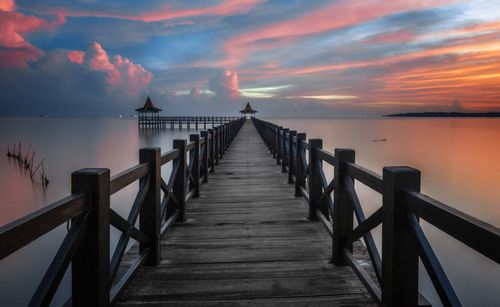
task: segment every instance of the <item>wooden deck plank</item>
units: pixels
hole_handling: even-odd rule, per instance
[[[209,174],[209,183],[202,186],[200,198],[190,200],[187,207],[187,222],[177,225],[161,239],[161,263],[156,267],[142,267],[116,305],[127,306],[145,305],[152,306],[278,306],[374,306],[373,301],[350,267],[336,267],[331,264],[331,239],[318,222],[307,221],[307,206],[302,199],[294,197],[294,187],[287,183],[287,176],[270,156],[260,137],[251,122],[247,121],[213,174]],[[358,241],[355,249],[362,260],[366,262],[366,253],[359,253],[362,248]],[[131,254],[137,249],[132,247]]]

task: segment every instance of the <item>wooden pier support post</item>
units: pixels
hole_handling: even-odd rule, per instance
[[[218,126],[219,135],[218,140],[219,140],[219,144],[218,148],[219,150],[219,159],[223,159],[224,149],[224,129],[222,125],[220,126]]]
[[[201,171],[200,176],[204,177],[203,178],[201,182],[206,183],[208,182],[209,164],[209,148],[210,148],[209,144],[210,140],[209,139],[209,135],[208,131],[201,131],[201,137],[204,138],[204,143],[202,147],[203,149],[201,153]]]
[[[305,154],[304,148],[301,142],[306,140],[306,133],[299,133],[296,135],[297,141],[296,146],[295,169],[295,196],[298,197],[302,196],[301,187],[305,187],[305,171],[303,163],[302,158]]]
[[[179,214],[176,221],[179,222],[184,222],[185,220],[186,189],[187,188],[186,165],[186,147],[187,141],[182,139],[175,139],[173,142],[173,149],[179,149],[179,157],[173,161],[173,169],[179,167],[176,173],[173,185],[173,193],[178,203]]]
[[[407,207],[402,200],[401,192],[404,189],[415,191],[420,191],[420,172],[414,168],[406,167],[385,167],[383,170],[383,202],[384,216],[382,226],[382,280],[381,285],[383,306],[418,306],[418,256],[416,244],[412,241],[409,219],[409,212]]]
[[[291,130],[290,132],[289,130],[288,149],[288,183],[290,184],[294,183],[294,181],[293,177],[295,173],[294,171],[295,165],[295,160],[296,156],[294,154],[294,142],[293,138],[297,135],[297,131],[293,130]]]
[[[220,127],[214,127],[215,134],[214,151],[215,165],[217,165],[219,164],[220,154],[220,149],[219,151],[220,143]]]
[[[317,149],[322,149],[322,139],[310,139],[309,142],[310,146],[309,155],[309,179],[308,183],[309,189],[309,214],[308,219],[312,221],[318,221],[315,210],[320,206],[319,202],[322,192],[322,186],[319,167],[322,167],[321,162],[317,156]],[[328,217],[328,214],[324,215]]]
[[[193,198],[198,198],[200,195],[200,180],[199,182],[200,174],[200,134],[190,134],[190,142],[195,142],[194,149],[189,151],[189,158],[191,162],[192,160],[192,165],[190,166],[191,170],[192,181],[191,182],[191,186],[194,190],[193,194]]]
[[[224,134],[225,138],[225,142],[224,153],[226,152],[229,146],[229,124],[225,123],[227,124],[224,124],[224,129],[225,133]]]
[[[140,252],[143,252],[146,248],[150,248],[149,254],[145,261],[145,265],[152,266],[158,265],[160,258],[160,230],[161,226],[160,211],[161,172],[161,163],[160,158],[161,152],[160,148],[144,148],[139,150],[139,163],[149,163],[150,166],[149,171],[150,180],[149,189],[146,194],[140,212],[140,231],[147,235],[150,241],[150,246],[145,245],[144,243],[140,242]],[[144,181],[148,179],[144,177],[139,180]]]
[[[283,130],[283,128],[284,127],[280,126],[277,128],[276,139],[276,165],[280,165],[282,157],[282,143],[281,138],[280,136]]]
[[[72,173],[71,180],[71,187],[72,193],[77,194],[83,192],[87,194],[87,199],[90,209],[89,215],[87,218],[88,227],[84,238],[78,247],[72,260],[72,306],[109,306],[109,295],[110,289],[109,274],[110,252],[110,176],[109,169],[86,168]]]
[[[285,173],[286,171],[286,167],[288,162],[287,157],[288,152],[287,149],[287,134],[289,130],[288,128],[284,128],[283,131],[281,147],[282,159],[281,163],[282,167],[282,172]]]
[[[353,226],[353,207],[349,200],[347,189],[345,185],[346,171],[346,163],[355,163],[355,151],[351,149],[335,149],[334,182],[334,203],[333,220],[335,221],[333,224],[333,240],[332,261],[335,265],[340,266],[349,265],[349,261],[345,258],[343,249],[345,248],[352,252],[353,247],[352,243],[347,245],[346,244],[348,235],[352,232]],[[352,178],[348,180],[353,180]]]
[[[216,138],[214,129],[208,129],[208,132],[210,136],[209,156],[209,160],[210,172],[215,172],[215,155],[216,157],[215,148],[215,140]]]

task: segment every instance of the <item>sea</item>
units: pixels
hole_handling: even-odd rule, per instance
[[[334,152],[334,148],[350,148],[355,150],[357,163],[380,174],[384,166],[410,166],[421,170],[423,193],[494,226],[500,228],[500,119],[488,118],[359,118],[325,119],[271,118],[266,120],[307,134],[307,138],[322,138],[324,150]],[[159,147],[163,153],[170,150],[174,139],[188,139],[189,135],[200,131],[186,129],[140,130],[135,118],[50,118],[0,117],[0,226],[16,220],[70,194],[70,177],[72,172],[89,167],[109,168],[112,176],[137,163],[140,148]],[[422,220],[422,227],[443,267],[464,306],[499,306],[500,266]],[[26,306],[67,231],[64,224],[0,261],[0,306]],[[7,156],[8,147],[12,150],[14,143],[24,153],[35,151],[34,166],[42,162],[49,183],[45,188],[38,172],[33,178],[17,161]],[[111,207],[123,216],[127,216],[138,186],[134,184],[112,196]],[[382,203],[381,195],[356,182],[356,189],[366,215],[373,213]],[[440,306],[439,300],[422,265],[420,265],[420,290],[433,305]],[[71,294],[70,274],[68,270],[53,301],[54,307],[63,304]],[[381,248],[381,226],[373,230],[376,244]],[[112,250],[120,233],[112,228]],[[331,180],[333,173],[332,167],[325,167],[326,176]],[[169,174],[169,165],[161,169]]]

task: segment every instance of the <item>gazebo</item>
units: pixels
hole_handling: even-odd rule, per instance
[[[145,121],[154,121],[156,122],[159,118],[159,112],[163,110],[154,106],[149,96],[148,96],[146,101],[143,107],[135,110],[139,113],[139,123],[145,123]],[[148,114],[150,115],[148,119]]]
[[[258,112],[251,107],[249,102],[248,101],[244,109],[240,111],[239,112],[247,118],[249,118],[248,114],[249,115],[250,113],[250,116],[255,116],[255,112],[256,113]]]

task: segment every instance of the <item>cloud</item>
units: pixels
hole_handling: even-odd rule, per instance
[[[227,69],[223,71],[216,74],[213,78],[209,80],[209,89],[215,93],[216,95],[231,99],[231,100],[235,100],[239,98],[239,86],[238,75],[236,72],[232,72]]]
[[[106,82],[113,88],[118,88],[130,93],[131,95],[136,96],[147,87],[154,75],[139,64],[135,64],[127,58],[120,55],[113,56],[113,61],[111,61],[107,53],[99,43],[95,42],[91,44],[86,52],[75,50],[77,51],[72,51],[67,54],[68,59],[72,62],[84,65],[90,69],[103,72],[107,75]]]
[[[70,51],[67,56],[70,61],[75,63],[82,64],[84,63],[84,59],[85,53],[84,51],[76,50],[72,51]]]
[[[61,24],[65,23],[65,19],[62,15],[58,15],[57,19],[48,21],[35,16],[26,15],[15,11],[15,6],[14,1],[0,1],[0,66],[25,66],[30,61],[34,61],[43,55],[43,51],[29,43],[23,36],[32,32],[44,30],[45,31],[51,31]]]
[[[52,116],[69,115],[102,115],[131,114],[144,98],[139,96],[148,86],[153,75],[139,64],[135,64],[127,58],[117,55],[110,60],[105,50],[97,43],[93,43],[86,52],[76,50],[70,51],[60,49],[47,51],[35,61],[28,63],[22,67],[5,67],[0,70],[0,91],[5,101],[16,101],[16,104],[7,104],[1,113],[9,115],[34,115],[47,114]]]
[[[250,53],[259,50],[263,47],[268,48],[275,48],[286,42],[289,42],[297,38],[339,29],[364,23],[389,15],[398,13],[432,8],[455,2],[457,0],[424,0],[418,1],[396,0],[387,1],[383,0],[357,1],[347,0],[335,1],[335,3],[303,15],[297,18],[287,20],[260,27],[252,31],[246,32],[234,37],[225,43],[224,48],[227,54],[225,65],[237,66],[241,64]]]
[[[15,5],[14,0],[4,0],[0,1],[0,10],[3,11],[14,11],[15,9]]]
[[[170,6],[165,6],[146,13],[138,14],[123,14],[110,12],[106,12],[78,10],[73,11],[69,10],[54,9],[50,11],[55,14],[63,14],[70,17],[99,17],[121,19],[146,22],[155,22],[171,20],[183,18],[206,16],[227,16],[246,13],[252,9],[258,4],[263,2],[263,0],[225,0],[214,6],[176,9]]]

